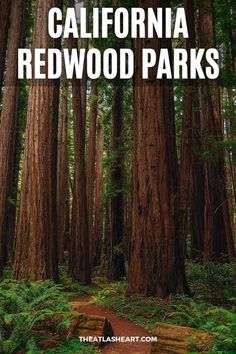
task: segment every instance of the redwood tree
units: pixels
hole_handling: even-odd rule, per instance
[[[117,79],[113,82],[112,105],[112,114],[111,137],[111,152],[112,156],[111,169],[111,187],[113,191],[111,198],[111,202],[110,209],[111,213],[110,218],[110,229],[109,248],[108,277],[113,280],[121,280],[125,275],[125,263],[123,251],[124,223],[124,158],[122,148],[123,141],[124,111],[124,94],[122,81]],[[118,52],[122,46],[121,40],[115,39],[114,47]],[[115,8],[120,6],[120,0],[113,0],[112,3]],[[120,67],[123,63],[118,62],[118,72]]]
[[[95,193],[94,228],[94,232],[93,236],[94,240],[94,253],[96,256],[94,260],[94,265],[99,265],[101,260],[101,251],[102,247],[101,246],[102,242],[103,230],[103,207],[102,203],[103,189],[103,159],[104,137],[104,133],[103,124],[101,123],[101,119],[98,119],[97,127],[96,150],[96,156],[95,185]]]
[[[22,42],[22,38],[24,2],[23,0],[16,0],[11,10],[11,26],[9,32],[7,59],[7,67],[5,89],[1,119],[0,132],[0,211],[0,274],[2,274],[4,258],[4,251],[7,247],[7,240],[6,227],[7,215],[9,204],[9,199],[13,183],[14,161],[15,154],[16,132],[18,116],[20,87],[17,78],[17,52]]]
[[[93,80],[91,82],[91,97],[90,95],[91,103],[89,121],[88,145],[87,148],[87,186],[86,184],[87,190],[87,203],[88,215],[89,235],[91,236],[90,243],[91,265],[95,256],[95,252],[94,245],[95,247],[94,236],[94,199],[95,177],[95,171],[96,149],[96,137],[97,115],[97,104],[98,98],[97,81]]]
[[[223,254],[229,256],[232,260],[235,255],[234,248],[232,226],[230,218],[229,203],[226,187],[226,180],[224,151],[218,147],[223,140],[223,122],[221,114],[220,95],[218,84],[216,80],[204,80],[201,85],[201,105],[203,117],[204,139],[205,160],[204,165],[205,200],[204,213],[204,258],[207,260],[219,259]],[[213,12],[213,0],[206,1],[204,0],[199,0],[199,29],[200,45],[206,49],[215,47],[214,19]]]
[[[56,185],[57,175],[56,171],[57,159],[58,104],[59,98],[59,80],[48,81],[48,79],[38,80],[33,79],[30,83],[27,118],[25,148],[21,189],[21,196],[16,243],[16,252],[14,268],[14,278],[19,279],[27,279],[32,281],[51,278],[57,279],[57,242],[56,227],[57,223],[56,216]],[[59,47],[60,42],[51,38],[48,34],[48,12],[51,7],[61,7],[61,1],[57,0],[46,0],[44,1],[36,0],[35,7],[35,22],[32,48],[54,48]]]
[[[8,35],[8,31],[10,18],[11,4],[12,0],[0,0],[0,11],[1,15],[0,30],[0,100],[1,98],[2,84],[4,72],[5,64],[6,51]]]
[[[79,81],[74,77],[72,81],[72,102],[73,108],[74,130],[75,167],[73,193],[72,215],[71,232],[70,266],[70,271],[73,279],[81,282],[87,284],[91,283],[90,254],[90,242],[91,238],[89,234],[88,214],[87,205],[86,180],[85,148],[85,135],[86,113],[85,106],[86,108],[86,91],[84,87],[84,80]],[[78,43],[76,39],[71,39],[72,48],[78,48]]]
[[[204,216],[204,187],[203,164],[203,160],[200,155],[202,150],[202,125],[199,106],[199,88],[197,80],[185,79],[184,93],[183,116],[182,141],[181,153],[180,170],[180,236],[183,241],[183,248],[185,245],[185,241],[187,232],[188,212],[190,206],[190,229],[192,236],[192,255],[198,257],[202,255],[203,250]],[[191,48],[196,47],[196,33],[195,29],[196,23],[196,9],[194,0],[185,0],[185,8],[188,27],[189,37],[186,41],[186,50],[189,52]]]
[[[136,40],[135,46],[136,66],[136,75],[134,83],[133,165],[132,217],[131,253],[130,257],[128,293],[137,293],[165,298],[171,293],[188,292],[184,269],[184,260],[180,258],[179,241],[177,237],[177,221],[178,217],[177,208],[177,187],[178,183],[177,172],[177,156],[176,151],[173,102],[173,89],[171,80],[156,80],[156,69],[151,74],[149,80],[143,81],[141,75],[141,66],[142,48],[146,47],[153,48],[158,52],[161,48],[168,48],[171,56],[171,40],[154,38],[149,40],[141,39]],[[170,2],[166,0],[155,1],[151,0],[139,0],[138,5],[143,8],[170,7]]]
[[[69,175],[68,152],[68,145],[67,147],[68,139],[68,83],[66,78],[64,77],[62,86],[61,99],[61,115],[59,125],[58,150],[58,173],[57,196],[57,225],[58,245],[58,249],[59,263],[64,263],[64,255],[66,236],[69,232],[68,228],[69,208]]]
[[[123,129],[123,88],[121,82],[116,82],[113,87],[112,108],[112,122],[111,145],[112,160],[111,165],[111,186],[113,190],[113,193],[111,197],[111,209],[109,253],[109,266],[108,275],[111,280],[121,280],[125,275],[125,264],[123,250],[124,222],[124,158],[122,149]]]

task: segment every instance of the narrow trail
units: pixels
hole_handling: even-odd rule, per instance
[[[111,323],[114,333],[114,335],[119,337],[122,336],[128,337],[137,336],[144,337],[148,337],[151,335],[145,329],[129,320],[124,319],[118,316],[113,312],[103,307],[98,306],[94,304],[90,303],[91,299],[90,297],[86,297],[78,300],[73,300],[73,305],[74,309],[82,313],[89,315],[94,315],[106,317]],[[102,354],[124,354],[122,353],[131,354],[150,354],[151,348],[151,343],[135,342],[128,342],[124,343],[112,343],[108,344],[101,349]]]

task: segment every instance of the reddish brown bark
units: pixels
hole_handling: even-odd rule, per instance
[[[66,238],[68,235],[68,222],[67,224],[69,209],[69,176],[68,153],[67,148],[68,132],[67,134],[68,126],[68,83],[65,77],[62,85],[61,102],[61,117],[59,126],[58,151],[58,168],[57,201],[57,223],[58,245],[58,255],[60,264],[64,263],[64,255]]]
[[[179,237],[181,245],[181,253],[184,258],[185,254],[185,246],[187,234],[188,226],[190,187],[191,156],[191,145],[192,141],[191,137],[192,119],[192,112],[193,108],[192,99],[194,91],[193,84],[193,80],[186,80],[184,84],[183,118],[182,127],[181,143],[180,160],[180,167],[179,190]],[[186,16],[188,20],[189,39],[186,40],[186,49],[189,53],[193,43],[194,27],[194,18],[190,17],[190,11],[189,7],[190,1],[185,1],[185,6]],[[191,6],[193,9],[194,14],[194,8],[193,1],[191,1]]]
[[[94,224],[94,198],[95,176],[95,167],[96,145],[96,134],[97,112],[97,94],[98,96],[97,87],[97,82],[94,80],[92,80],[91,85],[91,99],[92,101],[90,110],[89,121],[89,133],[88,137],[87,158],[87,203],[88,213],[89,235],[91,236],[90,243],[90,247],[91,261],[93,264],[93,260],[95,255]]]
[[[140,39],[136,40],[136,75],[134,85],[134,119],[133,166],[132,217],[131,254],[129,268],[129,279],[128,294],[137,293],[165,298],[171,293],[188,292],[188,288],[185,277],[184,268],[184,260],[180,258],[179,241],[176,236],[177,232],[177,159],[175,137],[172,82],[165,80],[156,80],[156,76],[152,75],[149,80],[143,81],[141,77],[141,52],[143,47],[153,48],[158,52],[162,47],[168,48],[171,53],[171,42],[166,39],[155,39],[150,40]],[[139,0],[138,5],[144,8],[151,7],[166,7],[170,5],[169,1]]]
[[[9,31],[9,35],[7,59],[7,67],[5,87],[5,92],[3,101],[3,105],[0,128],[0,275],[2,274],[4,258],[4,250],[6,250],[8,246],[6,230],[7,214],[9,203],[9,199],[13,185],[15,149],[16,133],[19,104],[19,83],[17,79],[17,51],[20,46],[22,39],[22,19],[24,6],[22,0],[17,0],[12,7],[11,16],[11,26]]]
[[[204,133],[204,148],[206,152],[206,156],[204,166],[205,190],[204,228],[204,258],[207,260],[219,259],[222,255],[227,255],[232,259],[235,255],[232,228],[229,209],[229,202],[226,187],[226,180],[224,152],[216,148],[218,143],[223,140],[223,121],[221,116],[220,95],[217,81],[213,80],[206,80],[201,85],[201,90],[202,94],[201,101],[201,106],[203,115]],[[215,47],[214,21],[213,18],[213,1],[199,0],[199,21],[200,43],[202,47],[207,48]]]
[[[73,193],[72,218],[71,235],[71,247],[70,258],[71,272],[73,279],[81,282],[87,284],[91,283],[90,254],[90,241],[88,219],[87,203],[86,184],[85,144],[85,131],[86,113],[83,107],[87,97],[82,97],[87,93],[82,87],[83,83],[74,78],[72,81],[72,102],[73,106],[74,128],[75,165],[75,175]],[[72,39],[72,43],[73,48],[77,48],[77,41]]]
[[[102,123],[98,120],[97,129],[96,152],[96,176],[95,181],[96,179],[95,190],[95,204],[94,227],[94,245],[95,243],[94,264],[99,266],[101,259],[101,250],[103,231],[103,207],[102,203],[103,187],[103,157],[104,135],[104,131]]]
[[[125,275],[125,264],[123,248],[124,248],[123,242],[124,234],[124,189],[124,158],[122,149],[123,139],[124,111],[124,100],[123,85],[120,80],[115,80],[113,86],[112,109],[111,143],[111,152],[112,156],[111,169],[111,186],[113,190],[110,203],[110,207],[111,215],[110,220],[111,224],[110,227],[109,252],[108,273],[108,277],[113,280],[121,280]],[[121,41],[117,39],[115,42],[115,48],[118,52],[122,45]],[[117,8],[120,4],[120,0],[113,0],[113,7]],[[124,63],[118,63],[118,71],[120,67]]]
[[[232,30],[230,34],[230,44],[231,48],[229,49],[231,52],[231,61],[230,65],[232,69],[232,74],[236,75],[236,6],[235,1],[230,1],[230,11],[229,16],[232,16],[232,20],[233,26]],[[229,103],[231,106],[231,118],[229,123],[230,125],[229,129],[230,131],[230,139],[234,140],[236,136],[236,128],[235,113],[236,111],[234,102],[235,100],[235,93],[230,87],[228,90],[228,95]],[[234,198],[234,203],[236,203],[236,147],[232,145],[229,155],[232,185]]]
[[[57,156],[58,109],[59,93],[59,81],[39,80],[33,79],[30,84],[27,117],[26,135],[21,192],[21,196],[16,245],[16,252],[14,268],[14,278],[21,280],[26,279],[33,281],[51,278],[57,280],[57,242],[56,227],[57,223],[56,218],[56,187],[57,173],[56,174]],[[35,21],[33,41],[33,48],[52,48],[59,47],[60,42],[52,39],[48,34],[48,10],[52,7],[60,7],[61,2],[56,0],[46,0],[42,2],[37,0],[35,6]]]
[[[0,11],[1,15],[0,30],[0,98],[1,100],[2,92],[2,85],[5,66],[5,61],[7,45],[8,36],[8,32],[9,26],[11,6],[11,0],[0,0]]]
[[[114,191],[113,195],[111,197],[111,217],[109,253],[109,266],[108,275],[111,280],[121,280],[125,275],[125,266],[123,250],[124,222],[124,159],[122,150],[123,128],[123,89],[120,82],[114,84],[112,103],[112,123],[111,146],[111,151],[113,158],[111,165],[111,185]]]
[[[180,231],[180,239],[182,239],[182,245],[184,250],[187,231],[188,214],[189,206],[191,211],[190,223],[190,227],[192,235],[192,256],[201,256],[203,251],[204,209],[203,211],[204,199],[204,187],[203,162],[200,156],[202,149],[202,126],[200,114],[199,103],[198,82],[195,80],[185,80],[183,115],[183,129],[181,153],[180,180]],[[185,0],[185,6],[186,16],[188,23],[189,38],[186,41],[186,50],[189,52],[191,48],[196,47],[195,18],[195,1]]]

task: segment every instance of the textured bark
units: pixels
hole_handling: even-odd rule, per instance
[[[26,115],[22,116],[23,111],[26,106],[27,102],[27,97],[25,97],[25,102],[21,103],[19,111],[19,116],[16,129],[16,137],[14,158],[13,165],[13,178],[11,186],[8,200],[9,200],[7,209],[6,214],[6,221],[4,229],[4,233],[6,236],[6,244],[7,254],[6,261],[13,266],[14,262],[14,247],[16,231],[17,204],[18,190],[19,179],[21,156],[22,152],[23,144],[22,136],[24,132],[25,126],[25,116]]]
[[[220,95],[217,81],[213,80],[207,80],[201,83],[202,97],[201,102],[204,119],[204,147],[207,154],[204,165],[205,191],[204,228],[204,258],[207,260],[219,259],[222,255],[227,255],[232,259],[235,254],[234,249],[232,227],[229,209],[229,202],[226,187],[226,179],[224,153],[215,148],[219,142],[223,140],[223,121],[221,116]],[[200,45],[205,48],[215,47],[214,21],[213,18],[213,1],[199,0],[199,21]]]
[[[92,102],[90,110],[89,121],[89,133],[88,137],[87,158],[87,205],[88,213],[89,235],[91,236],[90,243],[91,264],[93,263],[94,257],[96,253],[95,251],[94,228],[94,198],[95,176],[95,167],[96,145],[96,134],[97,112],[97,82],[92,79],[91,86],[91,96]]]
[[[112,109],[111,143],[111,152],[112,156],[111,171],[111,185],[113,192],[110,203],[111,218],[109,248],[108,277],[112,280],[121,280],[125,275],[125,265],[123,248],[124,226],[124,158],[122,148],[124,117],[124,96],[122,84],[121,80],[115,80],[113,86]],[[122,45],[121,41],[117,39],[115,44],[115,48],[118,52]],[[113,6],[116,7],[120,6],[120,0],[113,0]],[[120,67],[124,63],[118,63],[118,71]]]
[[[189,292],[184,271],[184,260],[180,258],[179,241],[177,237],[177,190],[178,181],[177,174],[177,159],[175,137],[172,82],[167,80],[156,80],[156,69],[148,80],[141,80],[141,52],[143,47],[151,47],[158,51],[161,47],[168,48],[171,53],[171,40],[154,38],[150,40],[138,39],[135,46],[136,62],[136,75],[134,85],[134,117],[133,166],[132,217],[131,254],[129,268],[129,279],[128,294],[133,293],[156,296],[164,298],[172,293]],[[169,1],[139,0],[138,5],[145,8],[150,7],[170,7]]]
[[[64,263],[64,256],[66,237],[69,231],[67,222],[69,210],[69,176],[68,153],[67,148],[68,132],[67,134],[68,126],[68,82],[64,77],[64,81],[62,86],[61,101],[61,117],[59,126],[58,153],[58,180],[57,189],[58,187],[57,196],[57,223],[58,245],[58,255],[60,264]]]
[[[81,102],[83,114],[84,122],[85,125],[86,123],[86,115],[87,95],[87,64],[85,60],[83,75],[82,79],[80,83],[81,89]],[[89,0],[83,0],[83,7],[87,9],[87,32],[89,29]],[[85,48],[86,53],[89,48],[89,39],[85,38],[81,39],[81,48]]]
[[[235,1],[230,1],[230,11],[229,16],[232,16],[232,23],[234,24],[232,30],[230,34],[230,44],[231,48],[228,50],[231,51],[231,63],[230,63],[232,71],[232,75],[236,75],[236,6]],[[232,113],[231,111],[230,128],[230,139],[235,140],[236,138],[236,125],[235,116],[236,110],[234,102],[235,102],[236,96],[235,91],[231,89],[231,86],[228,90],[228,96],[231,107]],[[234,197],[234,201],[236,204],[236,147],[232,145],[229,159],[231,164],[230,169],[231,167],[231,174],[232,184]]]
[[[0,11],[1,15],[0,30],[0,99],[1,101],[2,91],[2,86],[4,73],[5,65],[6,51],[7,47],[8,33],[10,18],[11,4],[12,0],[0,0]]]
[[[111,165],[111,185],[114,192],[111,198],[111,218],[109,254],[109,264],[108,277],[113,280],[121,280],[125,275],[125,266],[123,250],[124,222],[124,194],[123,190],[124,186],[124,159],[122,150],[123,128],[123,89],[120,82],[114,84],[112,103],[112,123],[111,146],[111,151],[113,158]]]
[[[204,215],[204,211],[203,207],[204,203],[204,186],[203,165],[203,161],[200,156],[202,149],[202,125],[199,106],[199,92],[198,82],[195,80],[185,80],[184,98],[183,121],[183,128],[182,155],[180,174],[180,200],[181,232],[180,236],[183,241],[183,246],[184,248],[187,229],[187,209],[188,203],[190,203],[191,217],[192,249],[192,254],[195,258],[201,256],[203,252]],[[195,19],[195,1],[185,0],[185,8],[188,25],[189,37],[186,41],[186,48],[188,52],[190,49],[196,47]],[[191,181],[191,187],[189,184],[189,176]],[[189,171],[189,165],[191,168]]]
[[[73,105],[74,127],[75,164],[75,176],[73,196],[72,215],[72,221],[71,250],[70,254],[71,260],[71,272],[73,279],[81,282],[87,284],[91,283],[90,256],[90,238],[88,233],[89,229],[88,224],[87,199],[86,190],[86,176],[85,153],[85,112],[83,108],[84,97],[82,97],[82,93],[85,95],[86,91],[82,89],[81,83],[74,78],[72,82],[72,101]],[[73,39],[73,47],[77,49],[77,41]]]
[[[152,344],[151,354],[157,354],[161,353],[170,354],[187,354],[193,351],[194,347],[205,348],[202,350],[206,351],[211,350],[214,337],[208,333],[203,331],[198,330],[194,328],[178,326],[167,324],[162,323],[158,323],[155,332],[156,337],[157,335],[157,341]]]
[[[14,278],[21,280],[26,279],[33,281],[51,278],[57,280],[57,258],[56,211],[57,149],[58,115],[59,87],[59,81],[39,80],[33,79],[30,84],[27,117],[26,135],[21,192],[21,196],[16,243],[16,252],[14,268]],[[60,7],[61,2],[56,0],[47,0],[43,1],[37,0],[35,6],[35,21],[33,41],[33,48],[52,48],[59,47],[60,42],[49,37],[47,24],[48,12],[51,7]]]
[[[12,7],[11,16],[11,26],[9,31],[9,35],[7,59],[7,67],[5,89],[1,119],[0,132],[0,275],[2,274],[4,258],[4,250],[6,250],[9,245],[7,241],[6,227],[7,219],[7,214],[11,192],[13,186],[14,168],[15,149],[16,141],[16,132],[18,116],[19,102],[19,94],[20,92],[19,83],[17,79],[17,51],[20,46],[22,39],[22,22],[24,6],[22,0],[17,0]]]
[[[104,131],[102,123],[98,120],[97,128],[96,151],[96,173],[95,181],[96,179],[95,190],[95,200],[94,231],[94,242],[95,246],[94,263],[95,265],[99,265],[101,260],[101,250],[103,231],[103,207],[102,203],[103,187],[103,157],[104,135]]]
[[[193,85],[193,81],[189,79],[185,80],[184,87],[183,115],[181,140],[180,163],[179,193],[179,237],[181,245],[180,249],[183,257],[185,256],[185,246],[187,234],[189,217],[188,219],[189,211],[190,183],[191,159],[191,145],[192,141],[191,137],[192,121],[192,112],[194,108],[192,100],[192,96],[195,92]],[[185,6],[186,16],[188,20],[189,37],[186,41],[186,49],[189,53],[193,43],[194,39],[193,37],[195,33],[194,28],[194,19],[190,15],[194,14],[194,5],[192,0],[190,5],[190,1],[185,1]],[[192,11],[190,12],[190,6]]]

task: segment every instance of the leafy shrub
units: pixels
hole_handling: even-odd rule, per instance
[[[44,319],[44,318],[57,312],[64,313],[66,318],[70,309],[66,299],[61,291],[61,287],[50,281],[31,283],[21,283],[5,280],[0,285],[0,352],[6,354],[10,354],[23,347],[28,349],[28,353],[32,353],[36,354],[36,344],[30,334],[34,326]],[[62,318],[63,323],[64,318]]]
[[[236,297],[236,263],[224,263],[206,262],[202,263],[194,262],[188,262],[186,268],[188,280],[192,289],[195,294],[195,297],[209,301],[215,304],[221,304],[225,305],[227,303],[232,304],[233,297]]]
[[[221,307],[209,305],[209,303],[202,302],[178,296],[174,300],[171,306],[173,310],[169,313],[168,320],[176,324],[180,324],[208,331],[215,334],[215,338],[213,342],[213,346],[210,353],[225,354],[236,353],[236,315],[232,312]]]
[[[150,330],[154,330],[157,321],[161,321],[165,320],[168,313],[168,305],[162,300],[155,298],[147,298],[139,295],[135,295],[128,297],[125,296],[125,292],[128,284],[124,281],[122,282],[118,282],[110,285],[98,292],[96,296],[93,296],[93,301],[98,304],[109,308],[115,311],[119,315],[125,318],[127,318],[146,327]]]
[[[101,291],[97,292],[96,296],[94,296],[94,300],[95,298],[98,303],[99,299],[101,300],[107,298],[111,296],[115,296],[124,295],[127,287],[127,283],[125,282],[116,282],[118,283],[111,284],[108,286],[102,289]]]
[[[60,284],[65,295],[68,298],[80,297],[88,295],[94,295],[97,291],[96,287],[83,285],[78,282],[72,280],[68,275],[68,273],[66,267],[62,266],[59,269]]]
[[[233,306],[230,310],[217,306],[215,306],[205,301],[195,300],[185,296],[173,296],[167,300],[162,300],[155,298],[147,298],[135,295],[136,296],[125,297],[126,282],[117,283],[105,288],[93,297],[94,301],[99,304],[107,307],[113,310],[120,315],[145,326],[148,330],[154,330],[157,322],[163,322],[178,325],[182,325],[204,330],[217,334],[213,343],[213,347],[210,354],[232,354],[236,352],[236,317]],[[233,298],[229,301],[234,302]]]

